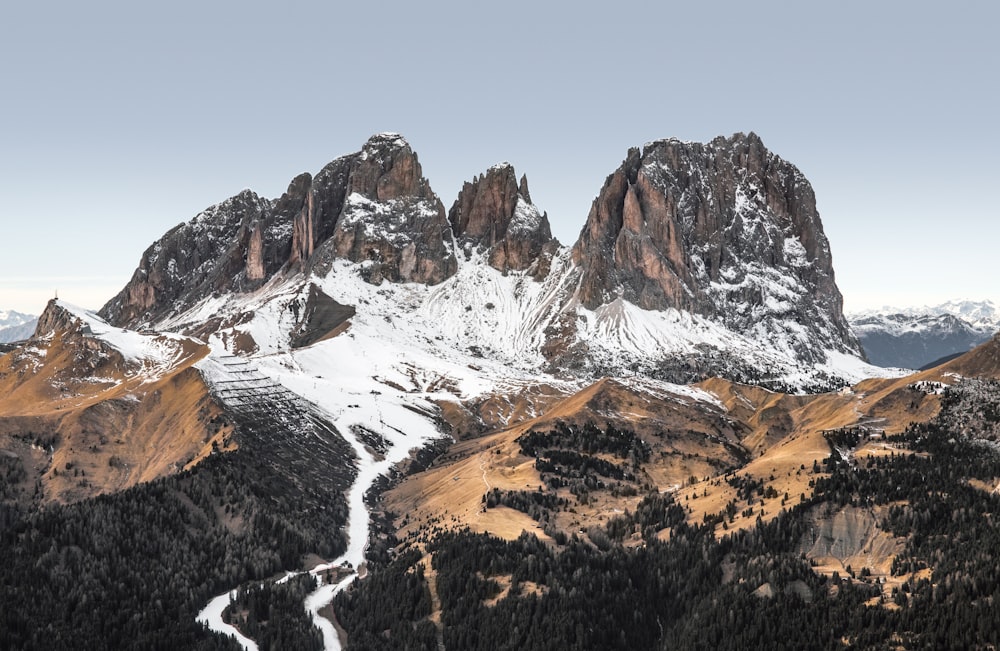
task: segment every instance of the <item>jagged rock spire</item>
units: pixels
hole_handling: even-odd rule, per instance
[[[541,258],[550,257],[557,245],[552,237],[547,215],[543,213],[531,202],[526,175],[522,177],[519,185],[513,166],[508,163],[502,163],[492,167],[484,174],[465,183],[449,213],[449,220],[457,241],[470,251],[474,248],[488,252],[489,264],[502,271],[525,271],[534,265],[537,269]]]

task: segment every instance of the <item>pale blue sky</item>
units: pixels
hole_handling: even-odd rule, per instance
[[[1000,237],[995,200],[1000,102],[1000,11],[993,2],[836,2],[577,3],[555,6],[536,3],[404,2],[179,2],[89,2],[5,3],[0,16],[0,307],[38,312],[55,289],[72,302],[97,308],[128,280],[144,249],[168,229],[247,186],[270,198],[279,195],[293,176],[357,149],[373,132],[401,131],[419,154],[425,174],[448,208],[463,181],[504,159],[528,175],[534,201],[549,214],[555,232],[564,243],[573,242],[605,177],[617,167],[629,147],[663,137],[698,140],[754,130],[771,150],[797,165],[813,183],[847,306],[930,303],[954,297],[1000,298],[995,250]]]

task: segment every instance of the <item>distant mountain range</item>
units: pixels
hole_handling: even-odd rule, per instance
[[[26,314],[11,310],[0,310],[0,343],[6,343],[24,340],[31,336],[37,323],[37,317],[32,315]]]
[[[880,366],[919,369],[954,355],[963,353],[988,340],[1000,327],[1000,309],[991,301],[975,301],[963,300],[916,308],[899,308],[887,307],[850,314],[848,318],[870,362]]]

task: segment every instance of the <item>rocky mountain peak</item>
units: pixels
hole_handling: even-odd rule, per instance
[[[248,189],[200,213],[194,219],[169,231],[143,254],[140,264],[127,286],[101,310],[101,316],[118,326],[147,327],[170,314],[178,314],[207,296],[223,292],[254,291],[280,272],[296,273],[338,257],[365,264],[365,277],[376,284],[385,279],[392,281],[438,283],[453,273],[458,265],[448,246],[451,236],[443,205],[423,176],[419,161],[409,144],[398,134],[385,133],[372,136],[358,152],[335,159],[314,175],[305,172],[295,177],[279,199],[265,200]]]
[[[525,199],[528,203],[532,203],[528,187],[528,184],[526,174],[522,175],[519,186],[519,193],[521,197]]]
[[[467,251],[476,250],[487,252],[489,264],[502,271],[524,271],[536,265],[536,275],[541,268],[548,269],[546,264],[536,264],[548,253],[549,259],[557,244],[552,237],[547,215],[539,210],[531,201],[526,176],[522,176],[519,183],[513,166],[506,162],[494,166],[464,185],[447,216],[458,244]]]
[[[578,296],[584,306],[594,308],[621,298],[648,310],[675,308],[718,320],[735,331],[775,328],[804,343],[793,352],[804,361],[819,361],[815,346],[857,354],[861,350],[842,315],[842,298],[835,283],[829,246],[818,215],[811,185],[795,167],[769,152],[754,133],[715,139],[707,144],[681,142],[675,139],[650,142],[642,150],[631,148],[621,166],[606,179],[571,255],[582,270]],[[808,336],[794,335],[799,329],[808,331]]]
[[[272,201],[246,191],[203,212],[149,248],[129,285],[101,312],[113,324],[140,329],[167,323],[175,328],[185,312],[209,296],[256,291],[278,274],[327,276],[338,260],[358,263],[353,272],[369,283],[398,282],[438,284],[457,274],[459,254],[484,261],[501,272],[525,272],[555,293],[544,305],[561,306],[557,323],[544,334],[545,349],[572,351],[570,362],[583,364],[605,341],[588,321],[569,317],[571,309],[601,310],[594,323],[610,324],[633,308],[664,313],[674,308],[741,335],[802,364],[827,362],[827,350],[858,356],[860,349],[841,312],[841,297],[834,281],[831,258],[810,185],[795,167],[769,152],[753,133],[716,139],[706,144],[661,139],[630,150],[621,165],[605,180],[574,248],[560,259],[547,217],[531,200],[527,179],[507,163],[496,165],[466,182],[448,214],[425,178],[412,147],[398,134],[377,134],[357,152],[335,159],[317,173],[295,176],[282,196]],[[565,345],[551,347],[554,332]],[[551,364],[560,360],[546,352]]]
[[[258,233],[256,246],[250,247],[254,231],[266,230],[271,224],[271,203],[247,189],[238,194],[201,212],[189,222],[176,226],[145,251],[129,283],[99,312],[103,318],[117,325],[146,326],[171,309],[179,309],[201,297],[224,291],[240,291],[259,286],[263,281],[261,275],[273,270],[281,264],[268,256],[287,255],[287,242],[276,242],[270,233]]]
[[[416,197],[427,200],[437,199],[423,175],[416,155],[403,137],[396,133],[381,133],[373,136],[365,143],[351,171],[349,183],[348,193],[357,193],[372,201],[387,201],[408,197]]]
[[[324,248],[323,260],[342,258],[366,264],[363,272],[366,279],[375,284],[385,281],[437,284],[456,272],[457,262],[448,245],[451,235],[443,204],[423,176],[417,156],[401,136],[386,133],[373,136],[350,164],[344,200],[333,234]]]
[[[39,339],[44,338],[54,333],[64,333],[79,330],[83,324],[79,317],[59,303],[58,299],[50,299],[38,320],[33,338]]]

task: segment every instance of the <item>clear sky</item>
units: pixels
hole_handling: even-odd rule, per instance
[[[463,181],[504,159],[528,176],[534,201],[549,213],[555,235],[572,244],[605,177],[619,165],[629,147],[668,136],[702,141],[740,131],[756,131],[770,149],[800,167],[814,186],[847,307],[929,304],[956,297],[1000,299],[996,250],[1000,237],[997,203],[1000,99],[1000,4],[993,2],[634,2],[279,2],[240,1],[70,2],[5,2],[0,26],[0,307],[38,313],[56,289],[70,302],[96,308],[125,285],[145,248],[173,226],[248,186],[268,198],[279,196],[293,176],[357,149],[376,131],[400,131],[417,152],[433,188],[450,207]]]

